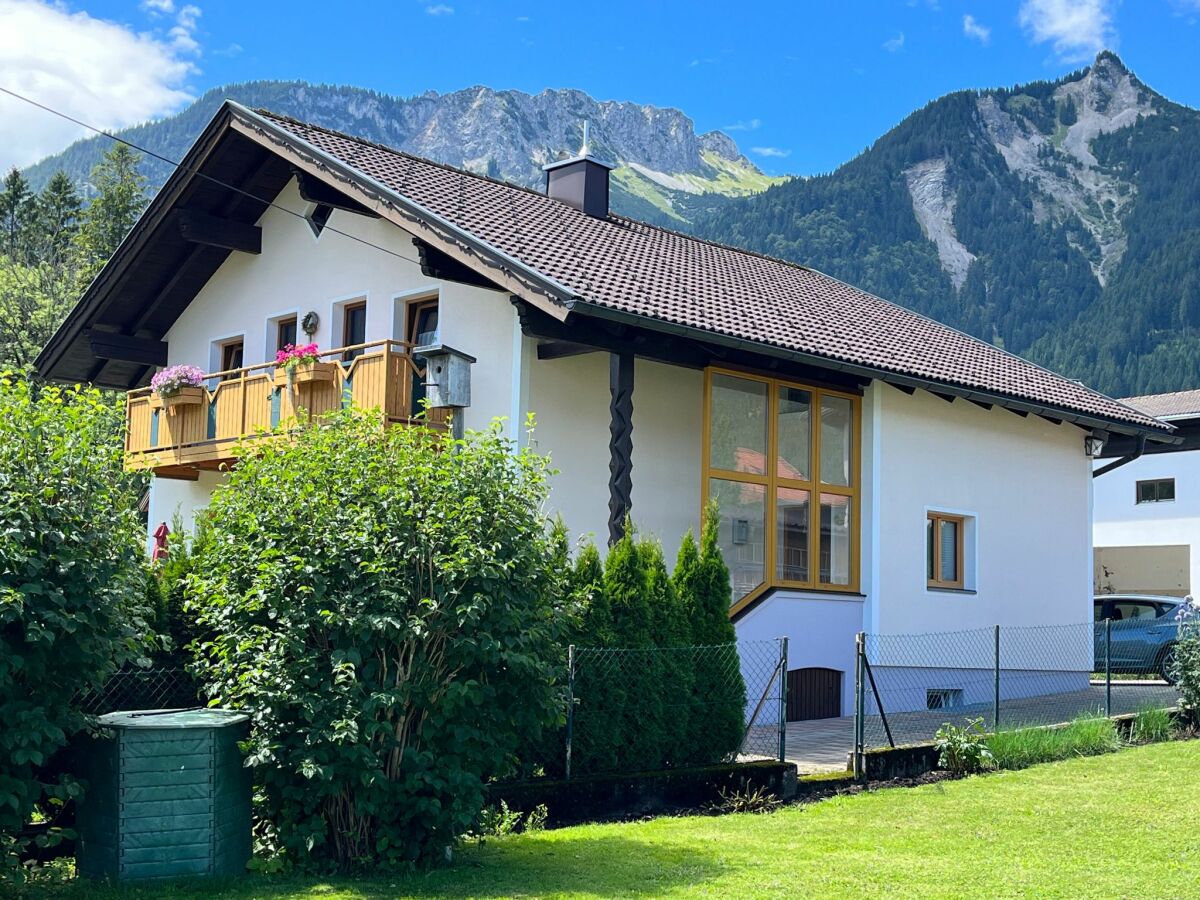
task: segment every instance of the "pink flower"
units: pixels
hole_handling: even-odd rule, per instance
[[[161,396],[171,396],[178,393],[183,387],[201,387],[204,382],[204,373],[199,367],[184,364],[166,367],[151,378],[151,388],[153,392]]]

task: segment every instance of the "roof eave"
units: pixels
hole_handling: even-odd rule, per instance
[[[172,207],[183,189],[198,173],[199,164],[214,146],[229,122],[229,111],[223,105],[194,142],[188,152],[152,199],[129,231],[34,360],[34,370],[48,378],[71,344],[83,330],[83,324],[104,305],[111,281],[121,273],[162,218]]]
[[[899,386],[924,389],[1019,411],[1063,420],[1087,429],[1109,431],[1133,435],[1144,434],[1150,439],[1167,443],[1178,443],[1181,439],[1173,435],[1174,427],[1165,421],[1158,426],[1133,422],[1084,413],[1078,410],[1040,403],[1005,394],[856,363],[761,342],[735,337],[681,324],[625,312],[578,299],[571,308],[573,312],[640,326],[665,333],[744,350],[876,380]]]

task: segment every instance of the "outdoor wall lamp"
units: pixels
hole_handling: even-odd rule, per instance
[[[1093,435],[1087,435],[1084,439],[1084,444],[1085,454],[1090,458],[1094,458],[1099,457],[1103,450],[1105,443],[1103,438]]]

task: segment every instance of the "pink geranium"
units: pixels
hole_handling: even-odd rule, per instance
[[[151,378],[151,388],[154,393],[162,397],[170,397],[176,395],[185,387],[201,387],[204,382],[204,373],[200,368],[192,365],[174,365],[163,369]]]
[[[277,352],[275,361],[277,367],[283,367],[289,371],[293,370],[301,364],[314,363],[319,360],[319,350],[316,342],[304,345],[295,345],[289,344]]]

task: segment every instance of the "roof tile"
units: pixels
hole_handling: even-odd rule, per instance
[[[1142,427],[1164,427],[1134,403],[1126,405],[971,336],[806,267],[692,237],[616,215],[600,219],[531,190],[462,171],[309,124],[263,112],[266,119],[576,293],[586,302],[662,321],[869,368],[995,394]]]

